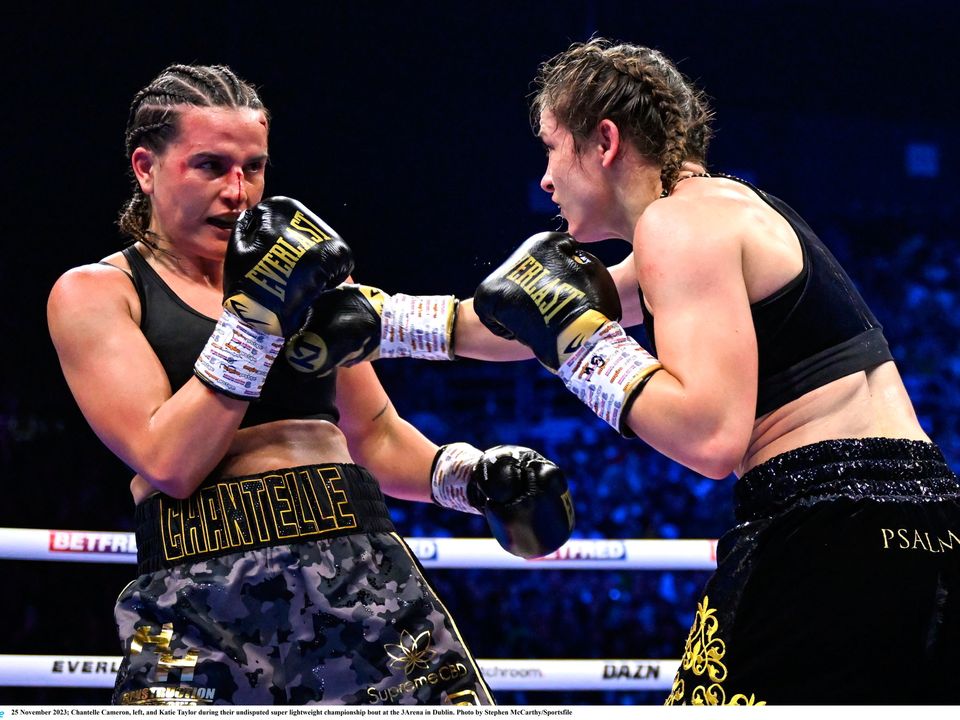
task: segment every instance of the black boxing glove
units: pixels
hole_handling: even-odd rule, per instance
[[[440,448],[434,460],[431,475],[431,495],[435,503],[456,510],[484,515],[496,540],[510,553],[526,558],[540,557],[555,551],[569,539],[574,526],[574,510],[565,475],[556,465],[531,449],[513,445],[496,446],[484,452],[466,443],[453,443]]]
[[[546,232],[532,236],[480,284],[474,296],[474,308],[484,325],[497,335],[518,340],[532,349],[541,363],[554,372],[579,345],[609,319],[620,320],[621,306],[615,283],[604,265],[592,255],[582,250],[573,237],[565,233]]]
[[[474,308],[486,327],[500,336],[518,340],[532,349],[540,362],[563,379],[567,387],[603,419],[620,432],[630,434],[622,425],[624,410],[649,379],[662,365],[623,330],[619,323],[621,307],[615,283],[604,265],[592,255],[582,250],[573,237],[565,233],[547,232],[531,237],[479,286],[474,297]]]
[[[224,264],[224,306],[250,324],[256,325],[273,334],[288,337],[300,328],[313,301],[325,290],[340,284],[353,270],[352,251],[332,228],[300,202],[291,198],[272,197],[245,211],[239,218],[233,231]]]
[[[274,196],[241,213],[232,232],[224,263],[224,309],[216,327],[195,365],[194,372],[201,381],[221,393],[240,399],[258,398],[269,369],[282,347],[285,338],[295,333],[305,320],[311,304],[322,291],[343,281],[353,269],[352,253],[344,241],[316,215],[296,200]]]
[[[452,296],[413,296],[401,294],[390,295],[377,288],[363,285],[344,284],[321,294],[312,306],[309,318],[301,331],[287,342],[284,351],[285,358],[295,369],[309,374],[326,375],[339,366],[351,366],[360,362],[382,358],[407,357],[432,360],[453,360],[452,335],[458,301]]]

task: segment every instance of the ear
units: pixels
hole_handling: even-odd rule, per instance
[[[156,163],[156,159],[153,152],[139,145],[133,152],[131,156],[131,166],[136,179],[145,195],[151,195],[154,183],[153,170]]]
[[[599,143],[599,147],[602,157],[602,165],[605,167],[610,167],[620,152],[621,138],[618,126],[612,121],[608,119],[604,119],[600,121],[597,130],[597,136]]]

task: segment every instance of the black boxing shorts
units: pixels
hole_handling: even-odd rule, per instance
[[[493,704],[493,698],[451,617],[426,580],[414,555],[394,530],[377,483],[365,470],[351,464],[282,469],[256,476],[209,481],[185,501],[155,495],[137,508],[138,565],[143,573],[122,592],[114,609],[124,653],[113,697],[114,704],[173,705],[347,704],[379,706],[409,704]]]
[[[667,704],[944,704],[956,704],[956,648],[960,646],[960,483],[935,445],[917,441],[875,438],[821,442],[782,454],[746,473],[735,485],[737,525],[718,541],[718,569],[705,586]]]

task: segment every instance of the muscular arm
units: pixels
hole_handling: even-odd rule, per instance
[[[370,363],[366,362],[339,371],[337,388],[341,415],[340,427],[345,432],[353,459],[372,471],[386,494],[401,499],[433,503],[431,491],[431,470],[436,456],[438,468],[433,472],[437,504],[459,511],[482,514],[490,525],[492,534],[507,551],[523,557],[538,557],[554,551],[568,539],[573,528],[574,512],[565,477],[556,465],[531,449],[513,445],[501,445],[484,452],[465,443],[448,444],[438,457],[439,448],[398,415],[379,382]]]
[[[621,326],[628,327],[642,324],[643,318],[638,290],[639,284],[636,272],[635,258],[632,252],[621,262],[611,266],[608,269],[616,285],[621,304],[622,312]]]
[[[510,361],[532,359],[534,356],[531,350],[519,342],[503,338],[494,334],[485,327],[474,310],[472,297],[459,303],[453,339],[455,354],[459,357],[493,361]]]
[[[401,417],[387,395],[370,363],[362,363],[352,367],[339,369],[337,377],[337,395],[341,416],[339,426],[346,435],[351,455],[357,463],[369,469],[379,481],[385,494],[400,499],[431,503],[430,486],[430,471],[433,460],[439,448],[412,425]]]
[[[173,395],[163,368],[134,319],[133,308],[138,299],[128,278],[118,270],[103,266],[87,266],[69,271],[58,280],[50,294],[47,307],[49,329],[67,382],[86,420],[111,451],[158,490],[175,497],[187,497],[222,459],[246,410],[247,403],[215,393],[194,378]]]
[[[746,452],[753,424],[757,390],[757,348],[741,262],[740,228],[724,224],[722,209],[690,205],[679,199],[652,205],[637,224],[636,272],[656,321],[657,352],[664,369],[654,374],[631,407],[625,424],[658,451],[705,475],[721,479],[734,470]]]

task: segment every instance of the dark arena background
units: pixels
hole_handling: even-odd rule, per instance
[[[884,326],[924,427],[960,469],[960,250],[957,116],[960,91],[952,61],[960,31],[960,6],[955,2],[696,1],[487,1],[481,2],[19,3],[2,11],[5,258],[0,263],[4,357],[0,396],[1,528],[132,531],[133,508],[127,486],[131,474],[101,445],[73,404],[47,333],[44,302],[56,277],[72,266],[98,260],[123,245],[114,221],[130,187],[122,140],[130,97],[170,62],[224,63],[257,86],[273,116],[267,193],[298,197],[335,227],[355,250],[357,280],[391,291],[469,297],[480,280],[530,233],[559,227],[548,197],[538,187],[545,159],[529,128],[526,100],[537,65],[569,44],[596,34],[661,48],[714,99],[717,132],[709,159],[711,168],[749,179],[794,205],[838,255]],[[663,458],[639,441],[620,440],[538,364],[433,363],[392,360],[375,366],[399,411],[437,443],[464,440],[481,447],[507,442],[532,446],[558,462],[572,481],[580,539],[714,539],[732,523],[732,480],[709,481]],[[660,704],[667,690],[624,688],[613,675],[647,672],[635,659],[678,659],[707,569],[619,569],[613,561],[582,570],[543,565],[528,569],[427,569],[478,659],[529,660],[581,659],[606,662],[594,690],[545,689],[494,689],[502,704],[591,705]],[[0,655],[58,655],[67,669],[77,656],[119,656],[112,612],[114,599],[134,574],[130,564],[13,559],[5,548],[0,551]],[[486,538],[482,519],[394,500],[391,508],[400,533],[411,538]],[[24,704],[106,704],[109,687],[18,687],[4,670],[0,701]],[[603,259],[619,260],[626,245],[598,246]]]

